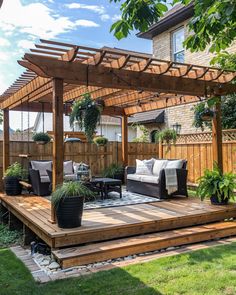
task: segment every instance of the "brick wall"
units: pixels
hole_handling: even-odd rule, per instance
[[[182,125],[181,133],[190,133],[201,132],[201,130],[196,128],[192,126],[193,120],[193,111],[191,110],[194,104],[185,105],[169,108],[166,111],[166,116],[165,121],[166,123],[164,127],[170,127],[177,122]],[[172,32],[184,26],[185,30],[185,39],[189,34],[187,25],[189,20],[187,20],[153,38],[153,53],[154,57],[161,59],[168,60],[172,60],[171,44],[171,40]],[[187,63],[208,66],[211,60],[214,56],[214,54],[210,53],[208,47],[205,51],[201,52],[196,52],[192,53],[188,50],[185,50],[185,62]],[[231,47],[226,50],[231,53],[236,52],[236,42],[234,42]]]

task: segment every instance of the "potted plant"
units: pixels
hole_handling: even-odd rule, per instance
[[[171,147],[171,143],[175,144],[177,139],[177,134],[175,130],[167,128],[168,129],[165,129],[156,134],[156,140],[157,142],[161,142],[167,145],[167,152],[169,151]]]
[[[121,164],[117,164],[113,163],[111,165],[104,169],[102,175],[103,173],[103,177],[118,179],[122,181],[123,183],[124,179],[124,168]]]
[[[215,98],[211,98],[205,102],[198,103],[193,109],[194,113],[194,117],[193,126],[197,128],[201,128],[203,132],[204,128],[205,127],[209,127],[211,126],[210,121],[212,121],[213,118],[215,113],[214,113],[213,109],[212,109],[216,102],[216,100]]]
[[[22,187],[19,182],[24,176],[26,172],[19,163],[15,162],[7,168],[6,172],[4,174],[4,182],[5,190],[6,194],[12,196],[16,195],[20,195],[22,191]]]
[[[58,186],[56,190],[52,193],[52,204],[55,208],[58,225],[61,228],[72,228],[81,226],[81,224],[83,209],[84,201],[86,197],[92,197],[93,193],[84,185],[78,181],[69,181],[64,183],[60,186]]]
[[[102,103],[92,100],[90,94],[86,93],[81,100],[75,101],[72,107],[72,111],[70,115],[70,123],[71,127],[74,127],[74,123],[77,121],[81,130],[85,129],[84,130],[86,135],[89,142],[92,142],[94,134],[95,134],[96,127],[99,121],[102,109]]]
[[[236,175],[230,172],[231,173],[224,173],[220,170],[216,164],[215,163],[213,170],[206,169],[203,176],[199,178],[199,185],[197,189],[197,195],[203,200],[206,198],[210,198],[212,204],[221,205],[226,205],[230,199],[234,199],[234,190],[236,187]]]
[[[37,133],[35,133],[32,137],[33,141],[37,142],[35,143],[41,145],[42,145],[46,144],[51,141],[51,138],[47,133],[41,132]]]
[[[93,141],[94,141],[94,143],[98,146],[103,146],[107,144],[108,143],[108,139],[106,137],[102,136],[99,136],[95,137]]]

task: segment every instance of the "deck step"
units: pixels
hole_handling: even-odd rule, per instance
[[[230,222],[220,222],[197,226],[190,227],[151,234],[147,234],[133,237],[118,239],[110,241],[95,243],[89,245],[76,247],[67,248],[59,250],[54,250],[52,253],[60,264],[62,268],[66,268],[86,264],[92,263],[125,256],[135,254],[162,249],[175,246],[179,246],[208,240],[236,235],[236,222]]]

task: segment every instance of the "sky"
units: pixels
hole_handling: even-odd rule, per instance
[[[17,60],[21,58],[30,48],[34,48],[34,43],[39,43],[39,39],[41,38],[76,44],[81,45],[85,45],[99,48],[103,46],[115,47],[151,53],[151,41],[143,39],[137,38],[134,31],[128,38],[118,41],[110,31],[111,24],[120,18],[119,4],[111,3],[107,0],[83,0],[79,1],[73,0],[64,1],[48,0],[3,0],[3,4],[0,10],[0,95],[4,92],[25,69],[18,64]],[[11,112],[10,117],[10,128],[15,129],[20,128],[21,114],[18,112]],[[25,113],[23,119],[23,129],[27,128],[28,115]],[[30,125],[33,125],[36,114],[31,113],[30,116]]]

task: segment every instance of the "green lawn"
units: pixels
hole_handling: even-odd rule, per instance
[[[202,294],[206,295],[223,294],[236,294],[236,243],[232,243],[234,244],[215,247],[185,254],[160,259],[146,263],[143,263],[101,272],[79,278],[58,281],[40,285],[34,282],[30,274],[21,262],[7,249],[0,249],[0,295],[13,295],[17,294],[21,295],[75,295],[135,295],[152,295],[162,294],[166,295],[185,294]]]

